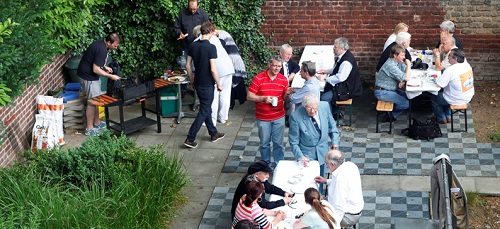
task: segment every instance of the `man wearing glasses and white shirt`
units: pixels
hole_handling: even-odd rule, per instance
[[[348,161],[346,163],[344,154],[338,150],[330,150],[325,157],[325,164],[331,173],[332,178],[328,180],[320,176],[315,177],[315,181],[319,183],[328,184],[328,202],[331,203],[334,209],[334,217],[337,222],[340,222],[341,227],[349,227],[358,223],[364,207],[364,200],[363,198],[361,180],[359,170],[356,164]]]

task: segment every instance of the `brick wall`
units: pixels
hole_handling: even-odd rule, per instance
[[[2,140],[3,144],[0,148],[0,167],[5,167],[17,160],[17,152],[21,152],[30,147],[31,135],[32,128],[35,121],[34,116],[37,112],[36,103],[36,95],[45,95],[50,90],[54,90],[65,85],[65,78],[63,72],[63,65],[69,57],[69,51],[68,53],[54,58],[53,63],[45,65],[42,69],[42,73],[40,76],[40,83],[37,85],[33,85],[27,86],[23,95],[15,99],[13,104],[6,107],[0,107],[0,117],[5,127],[6,135]]]
[[[268,0],[261,9],[266,18],[261,30],[267,36],[272,36],[269,46],[278,46],[288,42],[298,51],[298,55],[293,56],[295,60],[299,60],[301,51],[305,45],[318,45],[327,44],[332,45],[335,39],[342,36],[348,38],[351,50],[359,62],[361,75],[366,82],[373,82],[376,65],[386,39],[392,32],[395,25],[400,22],[404,22],[410,26],[409,32],[412,36],[411,47],[418,49],[434,48],[439,38],[439,24],[446,19],[456,21],[456,33],[463,42],[467,58],[472,66],[476,80],[500,80],[500,24],[500,18],[498,13],[500,6],[499,1],[476,1],[462,0],[440,1],[425,0],[413,1],[360,0],[356,1],[328,0]]]

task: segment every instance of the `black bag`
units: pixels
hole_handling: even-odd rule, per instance
[[[353,97],[351,94],[346,82],[345,81],[340,83],[335,84],[334,89],[335,94],[334,95],[335,101],[344,101],[352,98]]]
[[[414,139],[415,140],[423,139],[424,140],[430,140],[442,136],[442,133],[440,127],[438,123],[429,119],[425,121],[420,121],[416,119],[413,119],[411,124],[409,128],[406,128],[401,131],[402,134]]]
[[[107,85],[106,95],[111,96],[116,92],[114,91],[121,89],[121,84],[122,86],[121,80],[116,80],[116,81],[109,79],[108,78]],[[118,63],[116,62],[112,62],[107,66],[109,67],[113,70],[113,74],[120,76],[120,67]]]
[[[428,65],[428,64],[421,62],[423,61],[419,58],[417,58],[412,64],[411,70],[412,69],[418,69],[427,70],[429,66]]]

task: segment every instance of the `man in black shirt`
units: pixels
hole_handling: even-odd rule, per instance
[[[194,41],[197,36],[196,34],[191,34],[195,26],[200,25],[205,22],[209,21],[207,13],[202,9],[198,7],[198,0],[188,0],[188,7],[181,10],[177,19],[174,24],[174,30],[178,37],[178,40],[181,40],[181,50],[187,52],[190,44]]]
[[[211,22],[206,22],[202,24],[201,29],[202,36],[200,40],[193,42],[189,47],[186,67],[189,77],[190,82],[193,84],[200,102],[199,112],[190,128],[186,139],[184,145],[190,148],[195,148],[199,145],[195,141],[196,136],[203,123],[205,123],[212,140],[210,141],[215,142],[220,139],[224,138],[225,134],[217,131],[217,130],[213,123],[211,116],[212,111],[211,107],[214,97],[214,84],[218,85],[216,90],[223,91],[219,78],[216,64],[217,52],[216,47],[209,42],[212,35],[213,25]],[[192,71],[193,67],[193,63],[196,71]],[[231,90],[228,88],[224,90]]]
[[[108,54],[108,50],[114,50],[119,46],[120,40],[119,36],[115,33],[113,33],[108,35],[105,39],[96,40],[85,51],[78,67],[77,73],[81,85],[88,99],[90,99],[101,95],[101,87],[100,76],[103,76],[115,81],[121,78],[117,75],[113,74],[113,70],[106,65]],[[100,134],[100,130],[106,127],[105,123],[100,121],[97,107],[87,102],[86,113],[86,126],[85,135],[95,136]]]

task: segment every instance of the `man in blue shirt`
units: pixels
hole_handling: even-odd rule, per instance
[[[290,103],[295,104],[295,110],[299,108],[301,105],[302,100],[305,96],[309,94],[314,94],[319,100],[320,96],[320,84],[319,80],[315,77],[316,71],[315,63],[308,61],[304,61],[301,68],[300,73],[303,79],[305,79],[304,86],[300,89],[292,94],[291,93],[290,99]]]

